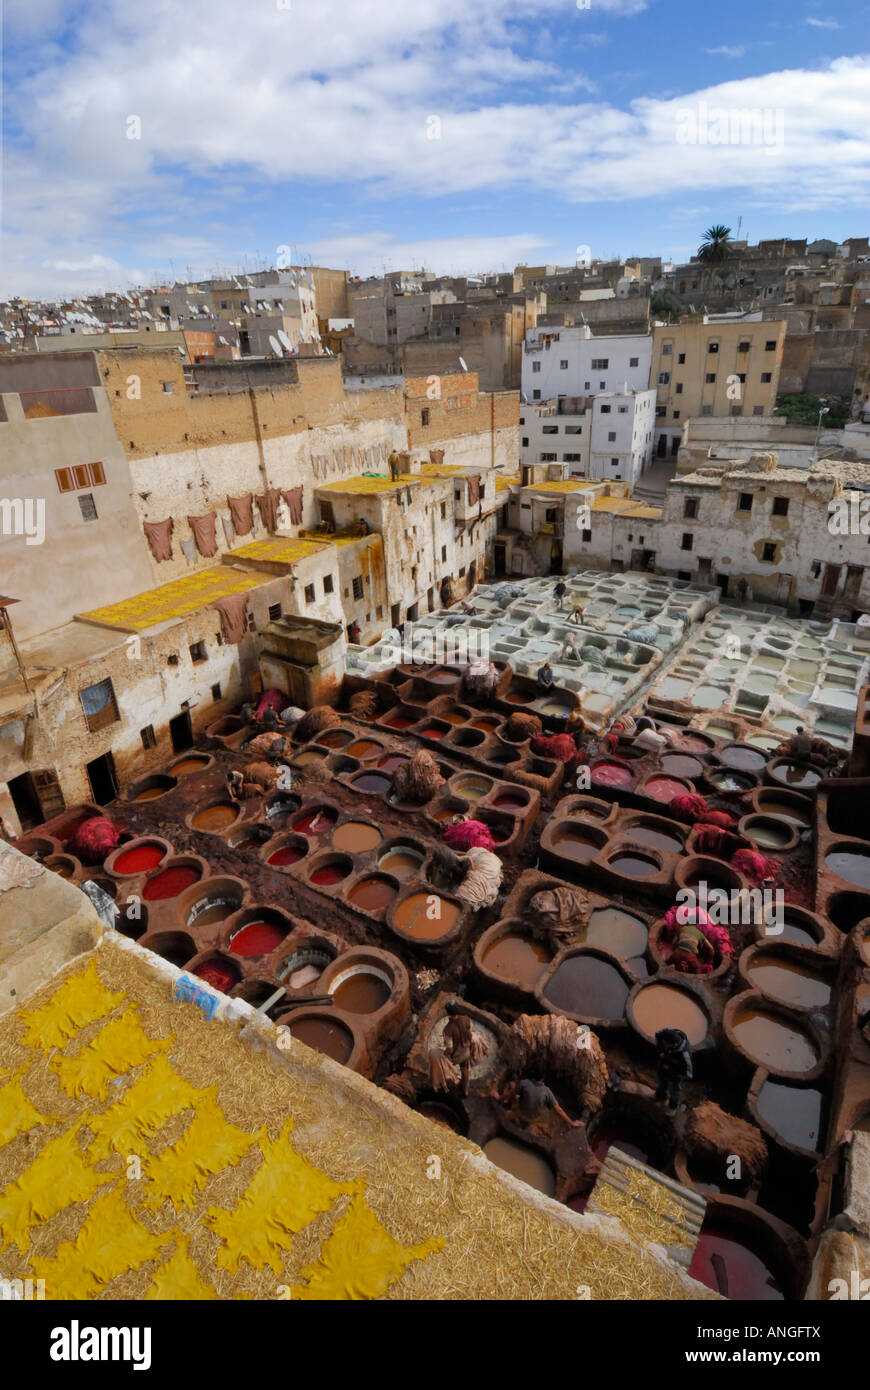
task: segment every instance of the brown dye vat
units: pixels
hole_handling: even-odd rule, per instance
[[[374,740],[362,739],[357,739],[344,750],[349,756],[361,759],[382,750],[382,745]]]
[[[484,732],[495,732],[499,727],[501,721],[499,719],[490,717],[485,717],[471,720],[471,727]]]
[[[351,853],[363,853],[373,850],[381,843],[382,835],[376,827],[366,822],[349,821],[337,827],[333,835],[333,847]]]
[[[195,812],[190,824],[196,829],[214,832],[226,829],[236,821],[239,813],[238,808],[230,803],[218,803]]]
[[[688,754],[678,753],[667,753],[660,758],[662,769],[667,773],[677,777],[696,778],[702,775],[704,771],[704,764],[698,759]]]
[[[610,866],[614,871],[630,877],[642,879],[654,876],[659,872],[660,866],[656,861],[647,856],[623,851],[618,853],[608,861]]]
[[[298,766],[305,766],[322,760],[327,755],[323,752],[315,749],[308,749],[293,757],[293,762]]]
[[[495,798],[492,804],[497,809],[508,812],[513,812],[525,810],[529,804],[528,797],[520,793],[509,792],[501,794]]]
[[[593,909],[590,915],[585,937],[586,944],[600,946],[625,959],[641,956],[646,949],[648,937],[648,926],[640,919],[623,910],[613,906]]]
[[[800,1087],[777,1082],[767,1079],[761,1087],[756,1102],[758,1116],[787,1143],[809,1151],[819,1151],[822,1146],[823,1119],[825,1099],[821,1091],[811,1087]]]
[[[769,771],[774,780],[786,786],[797,789],[810,789],[815,787],[821,779],[821,774],[813,767],[801,764],[791,763],[782,763],[770,767]]]
[[[185,933],[179,932],[167,932],[156,934],[145,943],[149,949],[178,968],[181,968],[196,955],[196,947],[192,938]]]
[[[512,691],[507,693],[506,698],[507,702],[520,705],[525,705],[535,697],[530,693],[526,693],[519,691]]]
[[[445,737],[448,730],[438,728],[434,726],[426,726],[421,730],[421,735],[431,739],[439,740]]]
[[[564,960],[547,983],[544,993],[548,1001],[556,1008],[584,1017],[616,1021],[622,1019],[630,987],[616,968],[608,962],[593,955],[575,955]]]
[[[748,772],[758,772],[764,767],[767,760],[766,754],[752,747],[738,744],[731,744],[722,748],[719,755],[721,762],[729,767]]]
[[[389,727],[401,730],[409,728],[417,720],[413,717],[401,714],[396,714],[384,720],[383,723]]]
[[[815,1008],[825,1007],[830,1001],[832,987],[815,973],[799,963],[767,954],[757,954],[748,967],[747,974],[756,988],[768,996],[784,1003]]]
[[[296,1019],[292,1015],[286,1020],[291,1037],[343,1064],[348,1060],[353,1049],[353,1036],[345,1026],[339,1021],[311,1015]]]
[[[457,815],[461,813],[454,807],[447,806],[439,808],[431,813],[432,818],[439,822],[447,822],[455,819]]]
[[[558,831],[553,842],[555,852],[577,863],[587,863],[596,855],[606,840],[601,831],[597,836],[591,831],[585,833],[582,829],[571,827]]]
[[[422,851],[410,847],[396,846],[380,859],[378,867],[386,873],[390,874],[399,879],[404,879],[416,876],[420,871],[425,857]]]
[[[331,730],[319,736],[317,741],[322,745],[330,749],[337,749],[344,748],[346,744],[353,739],[353,735],[347,731],[341,730]]]
[[[764,793],[759,800],[760,813],[766,815],[770,814],[797,826],[807,826],[811,823],[810,814],[796,808],[792,802],[779,801],[774,797],[769,797]]]
[[[824,862],[827,868],[843,880],[865,889],[870,888],[870,853],[857,849],[848,849],[842,848],[827,852]]]
[[[437,940],[447,935],[459,919],[459,909],[457,905],[437,894],[415,893],[399,904],[394,913],[394,924],[412,938],[422,940]],[[427,910],[432,910],[433,916],[427,916]]]
[[[331,993],[337,1007],[349,1013],[358,1014],[370,1014],[376,1012],[386,1004],[392,993],[391,985],[379,975],[361,968],[343,980]]]
[[[382,794],[389,790],[392,780],[390,776],[378,772],[362,773],[353,779],[352,784],[356,789],[376,794]]]
[[[553,1168],[544,1155],[528,1145],[504,1136],[497,1136],[484,1146],[483,1152],[492,1163],[525,1182],[531,1187],[551,1197],[555,1194],[555,1174]]]
[[[170,771],[172,776],[176,778],[181,778],[201,771],[209,765],[209,761],[207,758],[191,757],[172,765]]]
[[[454,725],[464,724],[467,719],[467,715],[459,710],[451,710],[446,712],[439,712],[439,718],[448,722]]]
[[[641,845],[670,853],[681,853],[684,847],[684,841],[675,833],[671,833],[641,822],[623,826],[623,828],[633,841]]]
[[[424,679],[437,684],[453,684],[458,678],[460,673],[456,670],[452,670],[444,668],[437,668],[429,673],[421,673]]]
[[[376,913],[384,910],[397,895],[398,887],[386,877],[372,876],[359,881],[347,892],[347,901],[360,910],[370,913]]]
[[[378,761],[378,768],[385,773],[391,774],[395,772],[399,766],[408,761],[407,755],[399,754],[390,754]]]
[[[241,886],[232,885],[222,888],[216,885],[210,888],[207,880],[202,886],[202,896],[188,906],[185,925],[189,928],[194,926],[201,927],[223,921],[241,908],[243,893]]]
[[[166,794],[171,788],[170,786],[158,785],[149,787],[138,793],[133,799],[136,802],[144,802],[159,798]]]
[[[543,944],[531,938],[515,934],[508,934],[501,937],[487,949],[482,959],[483,966],[493,975],[511,981],[515,981],[529,989],[533,988],[543,971],[552,959],[552,955]]]
[[[662,1028],[676,1028],[684,1032],[693,1046],[703,1041],[708,1032],[708,1021],[703,1009],[687,992],[669,984],[654,983],[643,987],[635,997],[632,1006],[634,1019],[641,1031],[651,1038]]]
[[[44,866],[60,877],[68,880],[74,877],[76,870],[76,866],[74,860],[66,855],[48,856]]]
[[[756,1061],[774,1071],[803,1072],[812,1070],[819,1060],[815,1044],[811,1037],[796,1025],[761,1009],[749,1007],[740,1010],[735,1016],[733,1024],[734,1036],[748,1055]]]

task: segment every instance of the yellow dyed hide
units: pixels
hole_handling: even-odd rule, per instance
[[[308,1283],[292,1288],[292,1298],[300,1300],[350,1300],[377,1299],[402,1274],[407,1264],[443,1248],[445,1241],[437,1236],[415,1246],[404,1246],[393,1238],[360,1196],[354,1198],[347,1212],[338,1220],[317,1261],[302,1271],[302,1276]]]
[[[143,1171],[150,1178],[144,1197],[144,1205],[154,1211],[169,1197],[177,1207],[194,1205],[198,1191],[204,1186],[209,1176],[239,1161],[257,1139],[226,1121],[219,1107],[211,1100],[201,1101],[189,1126],[180,1140],[156,1157],[150,1157],[143,1164]]]
[[[19,1077],[23,1074],[23,1070],[0,1084],[0,1146],[4,1145],[18,1134],[26,1131],[41,1123],[51,1123],[54,1117],[46,1117],[41,1115],[32,1104],[23,1089]]]
[[[114,1180],[113,1175],[94,1172],[82,1155],[74,1129],[69,1129],[47,1143],[23,1174],[0,1193],[0,1240],[3,1246],[13,1242],[22,1250],[28,1249],[30,1227],[35,1223],[47,1220],[69,1205],[90,1199],[100,1186]]]
[[[74,1098],[85,1093],[106,1100],[110,1080],[130,1071],[156,1053],[168,1051],[174,1039],[154,1040],[147,1037],[140,1024],[135,1006],[131,1006],[119,1018],[108,1022],[76,1057],[54,1056],[49,1065],[56,1072],[64,1089]]]
[[[187,1241],[179,1240],[176,1250],[170,1260],[156,1271],[153,1280],[144,1296],[145,1300],[200,1301],[212,1301],[218,1298],[213,1288],[204,1282],[189,1255]]]
[[[44,1051],[54,1047],[62,1047],[77,1031],[113,1011],[124,999],[124,993],[112,993],[102,984],[92,959],[85,970],[68,978],[47,1003],[32,1011],[22,1011],[21,1018],[26,1028],[21,1040],[28,1046]]]
[[[132,1085],[121,1100],[96,1117],[88,1119],[88,1124],[95,1136],[88,1153],[95,1162],[113,1153],[147,1155],[147,1140],[159,1131],[168,1119],[216,1094],[217,1086],[202,1091],[178,1077],[164,1053],[153,1058],[146,1071]]]
[[[93,1203],[76,1240],[62,1243],[53,1258],[33,1258],[32,1265],[35,1277],[45,1279],[46,1297],[55,1300],[79,1300],[92,1298],[115,1277],[157,1257],[161,1247],[168,1244],[171,1234],[151,1235],[138,1221],[124,1200],[124,1187],[120,1186],[103,1195]]]

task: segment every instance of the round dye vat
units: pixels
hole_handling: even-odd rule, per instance
[[[378,761],[378,768],[388,774],[395,772],[399,766],[408,761],[408,759],[405,755],[397,754],[390,754]]]
[[[696,753],[705,753],[710,752],[711,743],[698,735],[682,733],[680,741],[687,752]]]
[[[201,963],[193,973],[217,990],[226,993],[239,981],[239,974],[228,964],[213,960]]]
[[[530,1186],[551,1197],[555,1194],[555,1173],[545,1156],[530,1146],[499,1135],[484,1146],[483,1152],[492,1163],[525,1182]]]
[[[357,758],[362,758],[374,753],[382,750],[382,745],[373,740],[359,739],[350,744],[344,751],[350,756]]]
[[[787,1142],[805,1150],[818,1151],[821,1145],[824,1098],[820,1091],[811,1087],[798,1087],[766,1080],[760,1090],[756,1104],[759,1117]]]
[[[359,790],[381,795],[388,791],[391,785],[391,777],[380,772],[363,773],[353,779],[352,785]]]
[[[487,717],[471,720],[471,728],[487,732],[493,732],[499,727],[500,721],[499,719]]]
[[[778,940],[814,947],[818,945],[819,939],[808,926],[804,924],[803,919],[789,915],[788,905],[783,909],[782,932],[777,934]]]
[[[307,854],[307,849],[297,844],[290,844],[279,847],[266,861],[270,866],[278,868],[288,867],[300,861]]]
[[[633,780],[631,770],[623,764],[615,762],[606,761],[594,764],[590,767],[590,781],[602,785],[616,787],[628,787]],[[686,788],[680,787],[681,792]]]
[[[585,940],[589,945],[598,945],[626,959],[642,955],[647,946],[648,930],[644,922],[619,908],[609,906],[593,909],[590,915]]]
[[[703,1041],[708,1032],[708,1022],[704,1011],[686,991],[672,985],[653,983],[640,989],[633,1002],[633,1015],[638,1027],[652,1039],[661,1028],[676,1028],[683,1031],[693,1046]]]
[[[803,1030],[779,1017],[756,1008],[744,1008],[735,1015],[733,1029],[735,1037],[749,1056],[772,1071],[803,1072],[812,1070],[819,1058],[813,1039]]]
[[[177,778],[181,778],[201,771],[208,766],[209,758],[191,757],[174,764],[170,769],[171,775]]]
[[[458,671],[441,668],[437,668],[424,677],[429,681],[438,684],[449,684],[453,683],[457,680],[460,673]]]
[[[824,1007],[830,1002],[831,986],[808,968],[798,963],[759,953],[754,959],[747,972],[754,986],[770,997],[789,1004],[811,1007]]]
[[[619,852],[607,861],[610,868],[614,871],[630,877],[642,879],[654,876],[660,871],[660,865],[653,859],[644,855],[628,852]]]
[[[396,909],[394,915],[394,924],[411,937],[422,940],[436,940],[446,936],[455,924],[459,916],[458,905],[435,894],[417,893],[404,900]]]
[[[335,989],[330,991],[337,1007],[347,1012],[357,1014],[371,1014],[382,1008],[390,998],[392,991],[391,984],[378,973],[364,969],[360,969],[344,979]]]
[[[384,724],[392,728],[402,730],[406,729],[416,722],[414,718],[406,715],[397,714],[384,720]]]
[[[773,815],[794,825],[806,826],[811,823],[809,814],[803,810],[786,801],[778,801],[765,795],[760,804],[760,813]]]
[[[341,1022],[319,1017],[310,1016],[301,1018],[297,1021],[291,1020],[288,1026],[293,1038],[343,1064],[348,1060],[353,1049],[353,1036]]]
[[[584,1017],[617,1021],[623,1017],[629,987],[623,977],[612,964],[593,955],[575,955],[566,959],[558,968],[548,982],[545,991],[545,996],[556,1008]]]
[[[682,783],[666,777],[653,777],[644,786],[643,793],[653,799],[663,803],[670,803],[676,796],[685,794],[687,790],[686,786]]]
[[[323,864],[312,872],[309,876],[309,881],[316,886],[333,886],[342,881],[350,874],[352,866],[349,861],[337,861]]]
[[[695,778],[701,776],[704,770],[704,764],[698,759],[687,754],[677,753],[669,753],[663,755],[660,760],[663,770],[676,777]]]
[[[451,710],[439,713],[439,718],[454,725],[465,724],[467,717],[461,710]]]
[[[329,832],[335,824],[338,814],[330,808],[319,807],[306,811],[294,824],[293,829],[306,836],[313,835],[321,835]]]
[[[359,880],[347,894],[347,901],[359,910],[371,913],[383,911],[393,900],[398,892],[396,886],[385,877],[373,876]]]
[[[794,788],[811,788],[816,786],[821,779],[821,775],[816,769],[799,764],[785,763],[770,767],[770,774],[776,781]]]
[[[524,705],[532,698],[531,695],[518,691],[511,691],[505,697],[508,702],[513,704]]]
[[[431,726],[427,726],[421,730],[421,735],[432,739],[439,740],[445,737],[445,735],[448,731]]]
[[[217,923],[225,920],[240,908],[241,902],[241,889],[234,897],[225,897],[203,898],[190,909],[185,925],[189,928],[194,925],[200,927]]]
[[[862,888],[870,888],[870,853],[854,850],[836,850],[828,853],[825,857],[825,863],[828,868],[839,877]]]
[[[147,872],[157,867],[165,857],[166,853],[165,849],[158,845],[144,844],[130,849],[121,854],[114,864],[115,872],[126,875],[131,875]]]
[[[235,822],[239,814],[238,808],[230,803],[218,803],[200,810],[192,817],[191,824],[196,829],[214,832],[224,830]]]
[[[754,772],[760,771],[764,767],[767,760],[763,752],[740,744],[730,744],[721,749],[719,755],[722,763],[730,767],[745,771]]]
[[[512,933],[501,937],[486,950],[482,958],[482,964],[491,974],[510,981],[515,981],[527,988],[533,988],[552,956],[548,949],[541,943],[531,938]]]
[[[154,901],[174,898],[185,889],[198,882],[201,877],[201,869],[190,866],[179,866],[164,870],[146,883],[141,896],[147,901]]]
[[[643,1163],[647,1163],[650,1155],[648,1149],[641,1145],[633,1131],[624,1129],[615,1124],[611,1125],[604,1124],[597,1127],[594,1138],[591,1142],[591,1150],[602,1163],[613,1145],[625,1153]]]
[[[326,754],[316,749],[309,749],[294,756],[293,761],[297,766],[306,766],[322,760]]]
[[[349,853],[364,853],[373,850],[381,843],[382,835],[378,829],[366,822],[349,821],[337,827],[333,837],[333,846]]]
[[[708,773],[709,781],[722,793],[731,792],[738,793],[748,790],[753,784],[753,780],[741,772],[722,769],[717,769]]]
[[[133,799],[136,802],[144,802],[159,798],[166,794],[171,788],[167,786],[158,785],[147,788],[137,794]]]
[[[459,1119],[449,1107],[434,1101],[425,1101],[418,1106],[418,1113],[438,1124],[450,1129],[454,1132],[462,1134],[463,1130]]]
[[[684,847],[684,841],[675,834],[643,823],[636,823],[624,827],[626,834],[636,843],[670,853],[680,853]]]
[[[457,796],[466,801],[475,802],[485,796],[491,790],[492,784],[488,779],[464,778],[454,783],[454,791]]]
[[[498,796],[492,803],[495,808],[506,811],[512,812],[525,810],[528,805],[528,799],[519,794],[505,793]]]
[[[318,742],[323,746],[332,749],[336,749],[343,748],[353,737],[353,735],[343,730],[337,730],[333,729],[323,734],[318,736]]]
[[[233,954],[245,957],[265,955],[276,949],[285,939],[286,932],[269,922],[256,920],[248,923],[232,936],[229,945]]]
[[[410,847],[396,846],[379,860],[379,868],[399,879],[405,879],[417,875],[420,871],[425,857],[423,852]]]
[[[749,1300],[782,1301],[785,1295],[768,1267],[749,1245],[734,1237],[733,1227],[704,1222],[689,1268],[690,1276],[717,1292],[721,1292],[731,1300]],[[725,1287],[721,1288],[716,1268],[720,1263],[724,1269]]]
[[[558,831],[553,842],[555,852],[577,863],[586,863],[594,857],[602,847],[600,837],[602,832],[598,832],[597,836],[583,832],[581,828],[569,827]]]
[[[691,704],[698,708],[713,709],[721,707],[725,702],[729,693],[727,689],[709,685],[701,685],[693,692],[690,698]]]
[[[793,832],[790,825],[774,817],[760,816],[747,818],[742,824],[742,832],[759,846],[766,848],[782,848],[791,841]]]
[[[562,717],[566,717],[571,711],[571,706],[563,702],[558,702],[552,701],[540,706],[544,714]]]

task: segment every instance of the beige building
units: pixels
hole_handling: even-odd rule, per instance
[[[674,325],[655,325],[649,387],[657,391],[655,448],[658,456],[677,455],[685,422],[698,416],[771,416],[777,397],[786,330],[784,321],[711,322],[706,315]]]

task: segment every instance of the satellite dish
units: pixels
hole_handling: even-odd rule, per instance
[[[274,356],[281,357],[283,356],[283,351],[281,346],[277,339],[272,335],[269,336],[269,343]]]
[[[468,372],[468,368],[464,358],[460,355],[459,360],[460,364],[464,372]]]
[[[282,346],[290,352],[292,351],[292,343],[285,330],[279,329],[277,332],[277,336]]]

